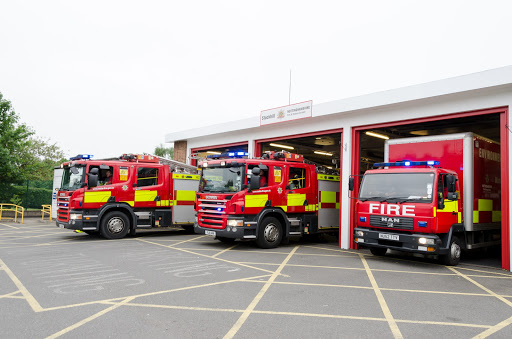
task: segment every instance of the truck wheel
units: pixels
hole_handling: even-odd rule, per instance
[[[108,213],[102,218],[101,227],[100,226],[102,236],[108,239],[120,239],[126,236],[129,231],[129,223],[128,219],[124,213],[117,211],[113,211]]]
[[[387,250],[386,248],[372,247],[371,246],[370,251],[371,253],[376,256],[384,256],[386,254]]]
[[[461,249],[460,242],[456,236],[452,236],[452,237],[449,248],[449,253],[441,257],[441,260],[443,264],[450,266],[454,266],[458,264],[460,260],[461,253]]]
[[[256,243],[260,248],[275,248],[280,244],[283,237],[283,233],[281,223],[276,218],[272,217],[268,217],[264,219],[259,228]]]

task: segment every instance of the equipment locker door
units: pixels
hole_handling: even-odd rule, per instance
[[[318,225],[319,229],[335,228],[339,228],[340,212],[340,177],[338,176],[321,174],[317,174],[318,182],[318,197],[319,201],[318,210]]]
[[[174,198],[173,203],[172,220],[173,224],[194,224],[195,213],[194,208],[195,198],[199,185],[199,175],[185,174],[172,174],[174,191],[173,192]]]

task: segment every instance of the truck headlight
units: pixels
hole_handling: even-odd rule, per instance
[[[364,235],[364,232],[362,231],[356,231],[355,234],[356,232],[356,236],[361,237],[365,236]]]
[[[71,213],[70,216],[70,220],[81,220],[82,218],[82,214]]]
[[[227,226],[238,227],[239,227],[243,226],[243,220],[239,219],[229,219],[227,222]]]
[[[435,240],[430,238],[422,238],[424,237],[420,238],[419,237],[418,242],[421,244],[426,244],[433,245],[435,244]]]

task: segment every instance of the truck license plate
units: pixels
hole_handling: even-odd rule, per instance
[[[382,239],[398,241],[399,239],[399,235],[388,234],[380,233],[379,234],[379,238]]]
[[[216,232],[215,231],[205,230],[205,235],[214,236],[216,236]]]

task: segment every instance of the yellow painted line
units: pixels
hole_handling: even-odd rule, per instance
[[[20,229],[17,227],[8,225],[1,223],[0,224],[2,226],[4,226],[15,229]]]
[[[169,245],[165,245],[149,241],[143,239],[137,238],[138,241],[140,241],[172,249],[178,250],[183,252],[192,254],[221,261],[235,265],[237,265],[253,269],[272,274],[274,272],[260,268],[238,263],[239,262],[230,261],[225,259],[217,258],[212,258],[212,256],[209,256],[204,254],[191,251],[180,248],[178,248],[172,247],[177,244]],[[285,276],[287,275],[282,275]]]
[[[346,319],[357,320],[370,321],[387,322],[385,318],[366,317],[358,316],[337,315],[327,314],[307,313],[291,312],[269,311],[261,311],[255,310],[251,313],[257,314],[294,316],[320,318]],[[137,303],[128,303],[123,305],[124,306],[167,309],[185,310],[198,311],[221,312],[241,313],[245,310],[237,309],[209,308],[203,307],[176,306],[170,305],[147,304]],[[490,329],[492,327],[488,325],[443,322],[425,321],[403,320],[396,319],[396,321],[401,323],[422,324],[465,327]],[[106,301],[102,304],[117,304],[114,302]]]
[[[202,235],[191,239],[190,239],[183,241],[178,242],[168,246],[166,247],[172,248],[172,247],[180,244],[194,241],[198,239],[200,239],[205,237],[207,236]]]
[[[27,301],[28,303],[35,312],[40,312],[44,309],[41,306],[28,290],[25,287],[21,282],[14,274],[6,265],[2,260],[1,258],[0,260],[0,266],[2,267],[9,277],[17,287]]]
[[[233,338],[245,322],[249,316],[253,311],[264,295],[275,280],[279,275],[293,255],[297,250],[300,246],[295,246],[292,250],[277,269],[268,280],[250,304],[239,318],[232,328],[228,332],[223,338],[226,339]]]
[[[21,292],[19,291],[14,291],[16,292],[12,292],[8,294],[2,295],[0,295],[0,299],[5,298],[22,298],[23,300],[23,297],[19,296],[14,296],[19,293]]]
[[[62,330],[52,335],[47,337],[47,339],[53,339],[61,336],[68,333],[77,328],[107,313],[116,309],[134,299],[132,298],[126,298],[126,299],[110,307],[91,316],[81,321]]]
[[[512,302],[497,294],[479,283],[473,280],[467,276],[459,272],[453,268],[448,266],[447,267],[447,268],[464,278],[491,295],[497,298],[509,306],[512,307]]]
[[[360,257],[363,264],[366,270],[369,279],[374,290],[382,310],[392,332],[395,338],[403,338],[403,337],[394,318],[393,317],[382,294],[381,290],[380,290],[371,270],[363,255],[361,253]]]
[[[486,338],[495,333],[506,327],[511,324],[512,324],[512,317],[509,318],[501,322],[485,331],[474,337],[475,338],[479,339],[484,338]]]
[[[225,253],[238,246],[238,244],[236,244],[212,256],[212,258],[216,258],[216,257]]]
[[[462,270],[467,270],[481,273],[492,274],[500,275],[505,276],[509,278],[512,278],[512,273],[494,272],[492,272],[484,270],[480,270],[476,269],[468,268],[461,266],[457,266],[457,269]],[[472,275],[467,275],[470,276]]]

